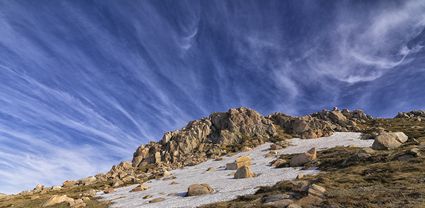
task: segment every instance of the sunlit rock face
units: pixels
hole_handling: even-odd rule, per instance
[[[288,116],[282,113],[275,113],[269,116],[264,117],[260,113],[248,108],[242,107],[230,109],[226,112],[219,112],[213,113],[208,117],[189,122],[183,129],[165,133],[160,142],[153,142],[139,146],[133,155],[132,165],[136,168],[145,166],[149,164],[159,164],[174,168],[183,166],[196,164],[210,158],[219,157],[233,151],[239,151],[245,148],[251,148],[266,142],[279,140],[280,134],[307,139],[312,139],[321,137],[330,136],[336,131],[359,131],[362,129],[357,126],[373,118],[360,110],[350,111],[346,109],[341,111],[337,109],[330,111],[324,110],[320,112],[305,116],[297,117]],[[235,146],[239,147],[236,149],[228,149]]]

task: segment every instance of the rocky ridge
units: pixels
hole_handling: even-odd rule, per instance
[[[37,187],[33,190],[20,193],[19,195],[30,196],[39,193],[48,193],[62,189],[81,189],[78,187],[86,187],[92,190],[106,190],[111,191],[115,188],[131,184],[141,184],[145,181],[153,178],[172,177],[167,174],[169,170],[197,164],[211,158],[218,159],[227,154],[241,151],[255,147],[266,142],[272,142],[278,144],[273,148],[281,148],[282,142],[292,137],[299,137],[305,139],[317,138],[330,135],[336,131],[363,131],[366,123],[370,122],[373,118],[360,110],[351,111],[344,109],[323,110],[309,115],[299,117],[291,116],[281,113],[275,113],[266,117],[253,110],[242,107],[223,112],[214,113],[207,117],[189,122],[183,129],[165,133],[160,142],[152,142],[139,146],[133,155],[132,162],[123,162],[114,166],[106,173],[88,177],[77,181],[65,181],[61,187]],[[78,200],[85,196],[81,194],[74,200]]]
[[[288,137],[315,138],[331,135],[334,131],[360,131],[361,129],[358,124],[364,123],[373,118],[359,110],[353,111],[333,109],[332,111],[323,110],[323,111],[306,116],[296,117],[289,116],[281,113],[277,113],[264,117],[257,112],[247,108],[238,108],[236,109],[231,109],[227,112],[217,113],[213,113],[209,117],[198,120],[192,121],[183,129],[166,133],[163,137],[160,142],[153,142],[139,147],[134,154],[132,162],[132,167],[139,168],[151,164],[165,165],[172,168],[176,168],[201,162],[208,158],[216,158],[226,154],[230,151],[240,151],[244,146],[253,147],[268,141],[279,141],[287,139]]]
[[[411,118],[416,119],[420,121],[424,119],[425,119],[425,110],[413,110],[415,111],[405,112],[399,112],[395,118]]]

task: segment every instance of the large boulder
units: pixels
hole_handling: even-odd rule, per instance
[[[226,164],[226,170],[236,170],[241,167],[244,166],[251,166],[251,158],[248,156],[243,156],[236,159],[235,162]]]
[[[43,207],[46,207],[51,206],[65,202],[68,203],[69,206],[73,206],[75,203],[73,198],[68,197],[65,195],[57,196],[59,195],[53,195],[47,202],[43,204]]]
[[[373,149],[378,150],[386,150],[395,149],[399,147],[405,142],[409,139],[408,138],[403,132],[382,132],[377,136],[376,135],[375,140],[372,146]]]
[[[193,184],[188,187],[187,196],[195,196],[209,194],[214,192],[214,190],[210,185],[206,184]]]
[[[243,167],[238,168],[235,174],[234,173],[234,177],[235,179],[250,178],[255,176],[255,174],[254,174],[249,166],[241,166]]]
[[[290,166],[292,167],[296,167],[301,166],[311,161],[316,160],[317,156],[317,153],[315,148],[313,148],[308,151],[304,153],[299,154],[290,159]]]

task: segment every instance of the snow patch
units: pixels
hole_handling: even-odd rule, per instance
[[[177,179],[171,180],[152,180],[145,183],[150,187],[148,190],[140,192],[128,192],[137,185],[129,186],[117,189],[116,192],[108,194],[99,193],[98,195],[106,200],[111,200],[113,203],[111,207],[128,208],[143,207],[147,208],[152,207],[196,207],[204,204],[235,199],[239,195],[253,194],[257,190],[259,186],[269,186],[283,180],[294,180],[299,173],[308,174],[316,174],[320,171],[314,169],[306,170],[300,170],[300,168],[273,168],[268,164],[276,158],[271,157],[267,158],[263,156],[267,153],[271,143],[267,143],[257,147],[250,151],[246,152],[242,152],[230,157],[225,157],[220,161],[209,160],[198,165],[170,171]],[[322,149],[331,148],[337,146],[348,146],[352,145],[360,147],[368,147],[372,145],[373,140],[360,140],[360,133],[344,132],[336,132],[332,136],[313,139],[299,139],[295,138],[290,140],[291,144],[289,147],[277,151],[281,154],[286,154],[303,153],[314,147],[318,149]],[[252,157],[252,169],[258,176],[253,178],[241,179],[233,179],[234,170],[225,170],[226,163],[232,162],[237,158],[245,155]],[[206,183],[215,189],[215,193],[201,196],[185,197],[188,186],[197,183]],[[148,201],[160,197],[166,199],[161,202],[149,204]],[[215,169],[215,171],[209,172],[205,171],[210,167]],[[147,195],[153,196],[148,199],[142,199]],[[169,184],[173,181],[177,182],[177,184]]]

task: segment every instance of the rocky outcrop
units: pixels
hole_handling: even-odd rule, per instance
[[[163,164],[173,167],[179,167],[198,163],[212,157],[216,157],[226,153],[224,147],[231,145],[236,145],[255,140],[255,143],[260,144],[273,137],[276,133],[273,122],[265,118],[255,111],[247,108],[238,108],[236,109],[231,109],[227,112],[219,113],[212,113],[209,117],[190,122],[186,127],[181,130],[166,133],[158,144],[154,142],[139,147],[134,154],[132,165],[134,167],[141,167],[150,164]]]
[[[363,123],[373,118],[367,115],[361,110],[356,110],[352,112],[348,110],[343,110],[341,111],[336,108],[335,107],[332,111],[324,110],[320,112],[305,116],[299,117],[293,117],[286,115],[282,113],[276,113],[271,115],[267,117],[280,127],[287,133],[291,134],[293,136],[307,139],[328,136],[332,135],[333,132],[338,131],[359,131],[358,123]]]
[[[357,123],[364,123],[374,118],[366,114],[361,110],[358,110],[350,111],[347,109],[339,110],[335,107],[332,111],[325,110],[315,113],[314,113],[310,116],[326,121],[328,121],[335,125],[338,131],[354,131],[358,130],[357,125]]]
[[[376,150],[384,150],[395,149],[399,147],[408,140],[408,137],[402,132],[383,132],[376,136],[372,147],[372,148]]]
[[[188,187],[187,196],[195,196],[209,194],[214,192],[214,190],[210,185],[206,184],[193,184]]]
[[[425,119],[425,110],[414,110],[416,111],[404,112],[399,112],[395,118],[399,118],[416,119],[420,121],[423,121],[421,120]]]
[[[331,123],[309,116],[297,117],[293,117],[280,113],[275,113],[268,117],[270,119],[277,125],[282,128],[285,132],[290,134],[295,137],[305,138],[305,139],[322,137],[325,136],[330,136],[333,132]]]

